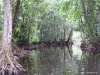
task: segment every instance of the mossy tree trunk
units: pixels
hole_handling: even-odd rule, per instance
[[[12,36],[12,5],[11,0],[4,0],[4,27],[3,32],[2,43],[2,47],[0,53],[0,75],[5,75],[6,72],[8,75],[11,75],[13,73],[18,73],[21,69],[22,71],[22,66],[19,64],[18,64],[16,60],[13,56],[11,44]]]

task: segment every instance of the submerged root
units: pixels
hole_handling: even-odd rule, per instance
[[[11,50],[1,50],[0,55],[0,75],[15,75],[19,73],[20,72],[25,71],[21,65],[17,63],[16,59],[13,57],[13,54]]]

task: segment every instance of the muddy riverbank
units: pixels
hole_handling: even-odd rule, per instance
[[[38,48],[50,47],[51,45],[52,47],[59,47],[59,46],[68,46],[68,45],[73,45],[73,42],[71,41],[68,44],[67,42],[52,42],[51,44],[50,42],[38,42],[38,43],[32,43],[32,44],[23,44],[23,45],[19,45],[17,46],[17,50],[14,50],[13,53],[14,53],[14,56],[18,60],[19,58],[28,57],[30,54],[31,51],[35,51]],[[14,48],[15,49],[15,47]],[[19,50],[18,50],[19,49]]]

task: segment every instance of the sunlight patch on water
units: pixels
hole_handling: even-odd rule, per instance
[[[80,59],[81,59],[82,52],[80,47],[82,38],[81,37],[81,33],[78,31],[74,31],[73,34],[72,39],[74,43],[72,47],[73,55],[77,56],[79,60]]]

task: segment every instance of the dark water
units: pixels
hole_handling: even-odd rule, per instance
[[[86,52],[82,52],[79,46],[80,45],[72,45],[74,46],[67,48],[69,47],[47,47],[39,49],[38,49],[35,51],[30,52],[30,57],[21,59],[21,62],[20,62],[24,67],[27,71],[22,75],[100,75],[100,58],[99,54],[94,55],[93,53]]]

